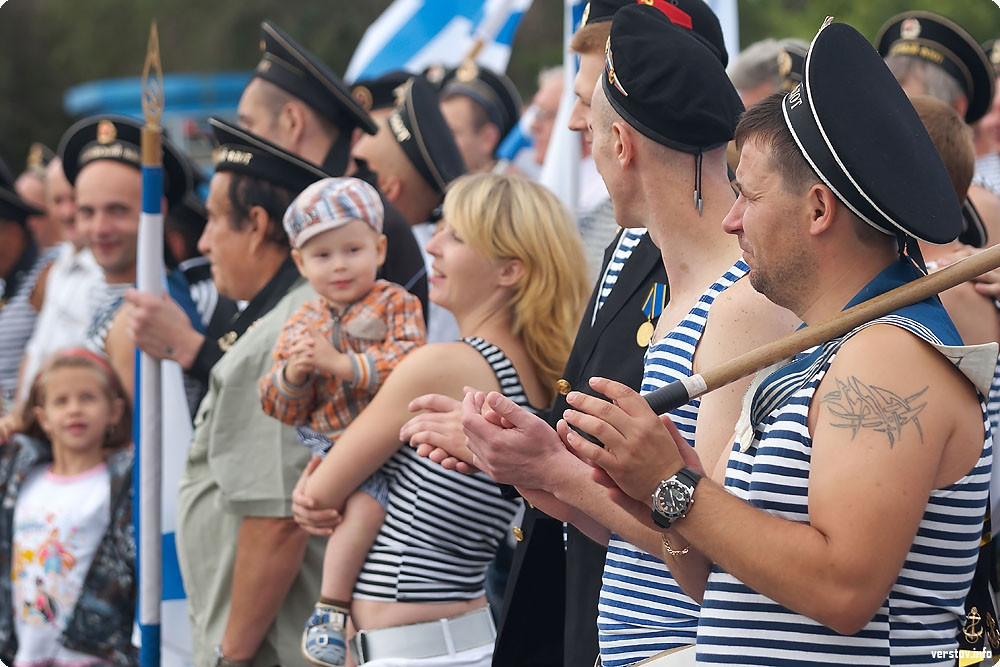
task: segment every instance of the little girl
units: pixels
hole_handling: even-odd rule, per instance
[[[0,448],[0,660],[16,667],[54,666],[135,665],[138,661],[131,639],[136,596],[135,549],[131,510],[132,488],[131,410],[120,383],[105,358],[86,350],[73,348],[53,354],[36,377],[24,409],[24,432]]]

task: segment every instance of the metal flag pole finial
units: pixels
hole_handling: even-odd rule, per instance
[[[157,26],[154,20],[151,26],[141,84],[141,101],[145,123],[142,135],[142,155],[143,165],[151,167],[162,165],[162,146],[160,122],[164,107],[164,96],[163,73],[160,58]]]

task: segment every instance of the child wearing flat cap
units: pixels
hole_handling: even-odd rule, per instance
[[[397,284],[375,278],[386,254],[386,238],[382,233],[384,208],[375,188],[356,178],[327,178],[310,185],[290,204],[283,221],[298,269],[320,296],[305,303],[285,324],[274,350],[274,369],[259,381],[262,406],[266,414],[298,428],[299,440],[323,457],[339,435],[368,403],[399,361],[427,339],[419,300]],[[346,650],[344,634],[354,582],[384,520],[389,486],[380,470],[364,482],[341,509],[344,518],[327,546],[320,597],[313,615],[307,620],[302,646],[306,658],[319,665],[344,665]]]

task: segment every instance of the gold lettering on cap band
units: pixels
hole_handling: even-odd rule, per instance
[[[218,147],[212,154],[214,164],[217,165],[224,163],[237,164],[245,166],[250,164],[253,158],[253,154],[249,152],[237,150],[225,147]]]
[[[93,161],[102,159],[123,160],[138,165],[141,163],[140,154],[138,150],[119,144],[114,144],[110,145],[93,145],[81,151],[78,161],[80,165],[86,164]]]
[[[939,51],[919,42],[898,42],[891,47],[889,51],[890,55],[901,55],[914,56],[936,64],[940,64],[944,62],[945,56]]]
[[[402,120],[400,113],[396,110],[388,117],[388,123],[398,142],[401,143],[411,140],[412,136]]]

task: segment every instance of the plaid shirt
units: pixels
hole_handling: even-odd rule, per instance
[[[332,439],[342,432],[368,403],[391,371],[406,354],[425,342],[426,332],[419,300],[394,283],[378,279],[371,291],[359,301],[352,304],[340,315],[331,310],[322,299],[309,300],[286,322],[274,350],[275,367],[260,380],[260,395],[264,413],[294,427],[305,425]],[[350,381],[317,372],[301,387],[292,386],[283,377],[292,343],[304,332],[305,327],[315,324],[329,336],[335,348],[350,355],[355,377]]]

